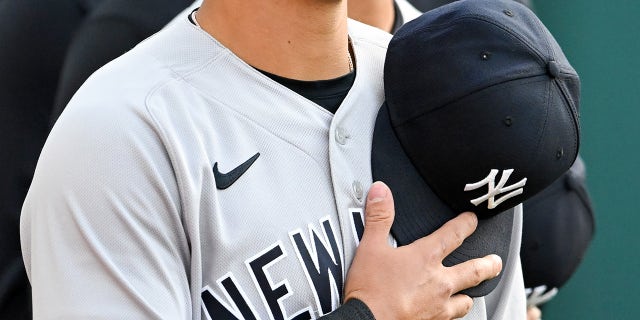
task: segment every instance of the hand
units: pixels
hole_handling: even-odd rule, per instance
[[[475,231],[477,219],[473,213],[464,213],[453,219],[431,234],[408,245],[396,248],[389,245],[388,238],[394,215],[393,199],[390,190],[384,183],[375,182],[370,189],[365,210],[365,231],[345,281],[345,301],[356,297],[367,305],[378,320],[425,319],[449,319],[462,317],[469,312],[473,303],[471,297],[457,293],[498,275],[502,267],[501,259],[496,255],[475,259],[450,267],[443,266],[442,260],[459,246],[465,238]]]
[[[534,306],[531,306],[527,307],[527,320],[540,320],[542,315],[541,311],[538,307]]]

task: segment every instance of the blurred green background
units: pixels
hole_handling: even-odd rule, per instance
[[[640,209],[640,107],[640,0],[615,1],[573,0],[535,0],[534,9],[562,47],[569,60],[581,76],[582,86],[581,114],[582,132],[581,153],[587,166],[589,189],[595,205],[596,231],[595,237],[580,267],[566,285],[559,291],[558,296],[544,307],[543,316],[544,320],[575,319],[640,319]]]

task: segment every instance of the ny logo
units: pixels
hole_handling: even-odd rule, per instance
[[[527,178],[524,178],[517,183],[504,187],[511,174],[515,170],[511,169],[504,170],[499,182],[495,186],[495,178],[499,171],[496,169],[492,169],[486,178],[476,183],[466,184],[464,190],[467,191],[474,190],[486,185],[488,186],[488,193],[481,197],[469,201],[476,206],[483,202],[488,200],[488,209],[493,209],[506,200],[523,193],[523,187],[526,183]],[[505,193],[510,192],[497,199],[493,197]]]

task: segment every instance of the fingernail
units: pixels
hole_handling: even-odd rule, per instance
[[[464,212],[459,215],[467,215],[471,216],[474,220],[477,227],[478,220],[477,216],[474,212],[466,211],[468,212]]]
[[[383,182],[377,181],[372,184],[372,185],[369,191],[368,196],[367,198],[368,202],[373,203],[378,202],[384,200],[387,196],[387,189]]]
[[[500,256],[493,254],[492,254],[488,256],[490,259],[494,260],[494,261],[497,265],[501,266],[500,269],[495,276],[498,277],[496,276],[500,275],[502,268],[502,260]]]

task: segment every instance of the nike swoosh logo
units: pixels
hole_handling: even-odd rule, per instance
[[[229,187],[239,179],[249,168],[257,159],[260,155],[260,153],[256,153],[256,154],[237,167],[230,171],[226,173],[221,173],[218,168],[218,162],[215,163],[213,167],[213,171],[217,189],[223,190]]]

